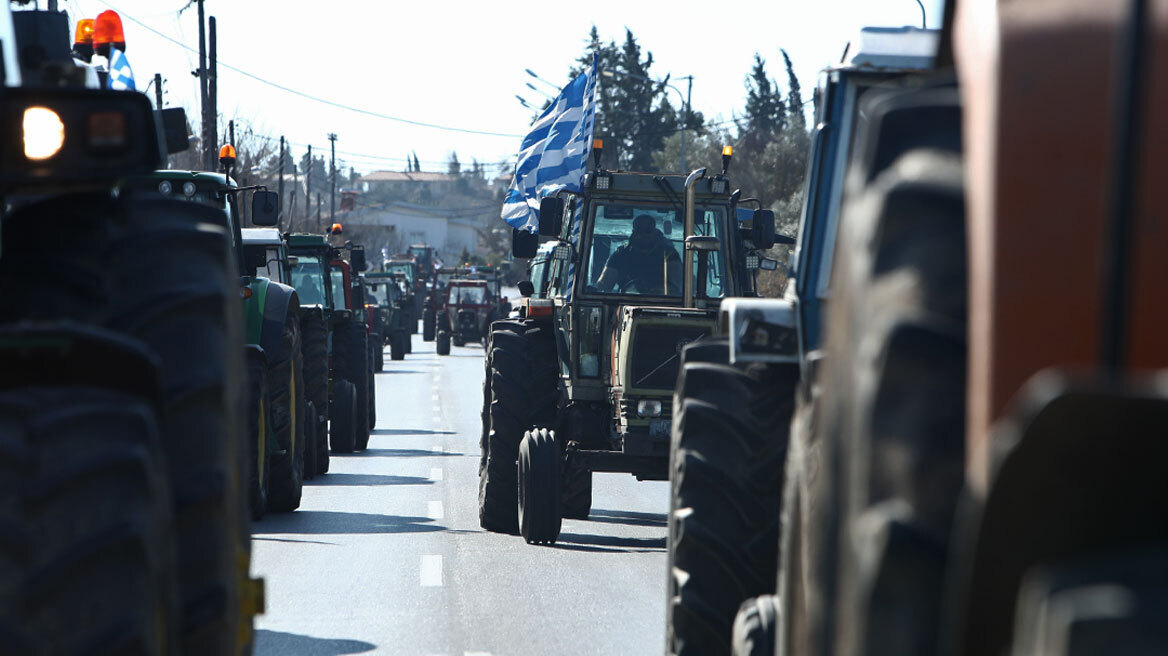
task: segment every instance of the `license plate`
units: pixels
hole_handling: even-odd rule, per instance
[[[650,419],[649,432],[651,437],[669,437],[671,432],[671,419]]]

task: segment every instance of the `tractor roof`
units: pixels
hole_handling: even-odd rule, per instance
[[[189,180],[197,182],[211,182],[220,185],[233,186],[237,186],[235,181],[222,173],[203,171],[175,170],[166,169],[168,170],[157,170],[141,177],[145,178],[173,180],[180,180],[184,181]]]
[[[329,245],[326,236],[307,233],[293,233],[286,236],[286,241],[290,247],[312,247],[327,248]]]
[[[932,68],[940,37],[940,31],[910,27],[866,27],[861,29],[858,37],[850,43],[842,63],[833,69],[883,72],[926,70]]]
[[[274,228],[241,228],[243,244],[248,245],[282,245],[283,241],[279,231]]]

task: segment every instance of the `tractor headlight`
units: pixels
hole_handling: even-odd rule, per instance
[[[182,188],[184,196],[189,197],[193,197],[196,191],[196,186],[194,182],[188,182],[190,181],[184,183]]]
[[[659,417],[662,410],[662,402],[659,400],[640,400],[637,405],[637,413],[639,417],[646,418],[646,417],[651,418]]]
[[[751,253],[746,256],[745,260],[746,264],[746,268],[749,270],[755,270],[760,268],[761,264],[761,259],[759,255],[754,253]]]
[[[711,194],[721,194],[726,193],[728,185],[726,178],[715,178],[710,181]]]
[[[609,190],[611,187],[612,177],[609,175],[597,175],[595,178],[595,189],[600,190]]]
[[[38,161],[50,158],[57,154],[63,146],[65,137],[65,127],[59,115],[54,111],[45,107],[36,106],[25,109],[23,116],[23,139],[25,156],[29,159]]]
[[[161,194],[168,195],[173,191],[173,184],[169,181],[165,180],[160,182],[158,186],[158,190]]]

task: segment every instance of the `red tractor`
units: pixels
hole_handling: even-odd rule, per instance
[[[484,341],[488,327],[498,316],[498,296],[492,292],[489,282],[485,280],[461,279],[452,279],[444,290],[436,297],[440,299],[440,306],[436,312],[437,333],[436,338],[436,352],[440,355],[449,355],[451,342],[456,346],[462,346],[471,341]]]

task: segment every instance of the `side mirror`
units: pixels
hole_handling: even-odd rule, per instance
[[[764,250],[773,247],[776,241],[775,230],[775,216],[772,210],[760,209],[753,212],[751,234],[752,240],[757,248]]]
[[[277,225],[279,214],[279,198],[277,192],[257,190],[253,192],[251,209],[252,223],[257,226],[270,227]]]
[[[539,235],[525,230],[513,229],[513,238],[512,251],[513,257],[529,259],[533,257],[537,254],[539,242]]]
[[[155,110],[156,118],[162,129],[167,154],[171,154],[188,150],[190,145],[185,109],[180,107]]]
[[[288,265],[293,267],[298,265],[299,261],[298,256],[291,255],[287,257],[287,261]]]
[[[530,297],[534,292],[534,284],[529,280],[525,280],[518,283],[518,289],[520,293],[523,297]]]
[[[365,251],[363,247],[355,247],[351,250],[350,261],[352,268],[358,272],[366,270],[367,264],[365,256]]]
[[[540,236],[558,236],[561,230],[564,207],[564,202],[562,198],[556,197],[544,197],[540,203],[538,232]]]
[[[720,240],[716,237],[695,235],[686,238],[685,243],[687,250],[702,251],[717,251],[720,247]]]

